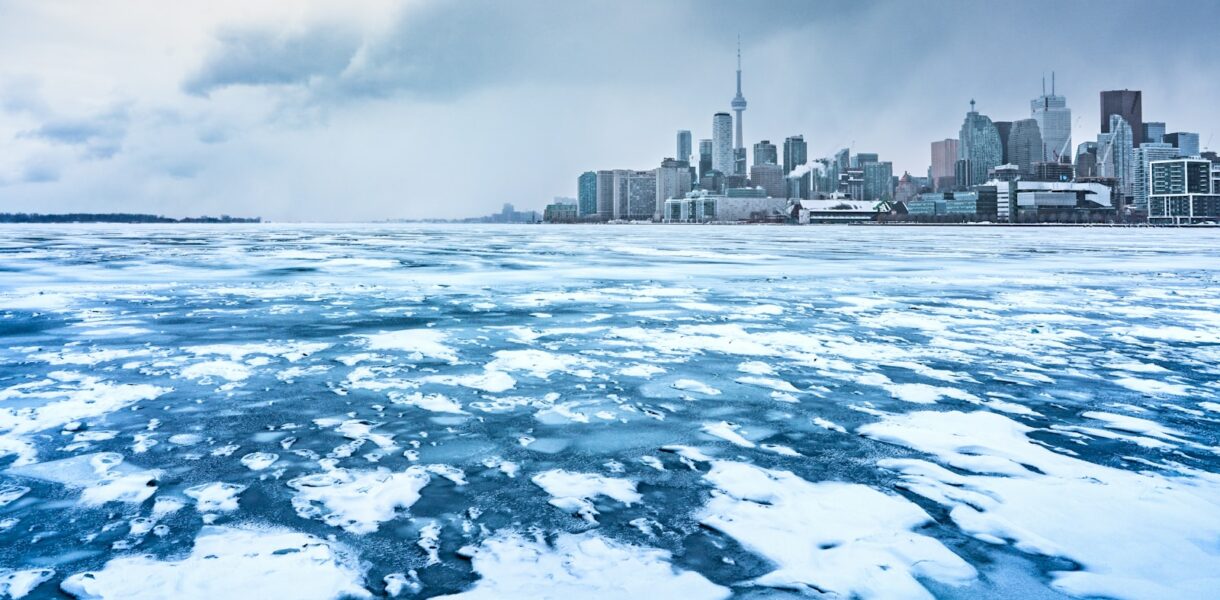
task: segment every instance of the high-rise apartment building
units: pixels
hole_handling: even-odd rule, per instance
[[[1220,196],[1213,187],[1211,176],[1211,161],[1199,158],[1180,158],[1150,162],[1150,189],[1148,205],[1148,220],[1155,223],[1195,223],[1220,220]]]
[[[653,219],[659,222],[663,216],[665,200],[672,198],[682,198],[692,190],[692,184],[689,167],[686,161],[669,158],[666,158],[655,172],[656,189],[655,196],[656,206]]]
[[[1114,114],[1110,116],[1109,132],[1100,134],[1098,140],[1098,155],[1097,168],[1098,176],[1116,179],[1119,195],[1124,206],[1133,193],[1134,163],[1133,129],[1120,115]]]
[[[862,199],[866,201],[893,200],[893,176],[892,163],[888,161],[871,161],[863,163],[861,167],[863,180],[862,193]]]
[[[727,113],[721,112],[713,116],[712,132],[713,136],[712,141],[713,148],[712,159],[712,169],[727,175],[735,174],[735,156],[732,136],[733,132],[733,117]]]
[[[589,217],[597,214],[597,173],[590,171],[580,174],[578,181],[578,196],[577,200],[579,217]]]
[[[687,161],[688,165],[692,155],[691,150],[691,132],[687,130],[678,130],[676,140],[676,160],[681,161]]]
[[[807,144],[802,135],[786,137],[783,147],[783,159],[782,166],[785,177],[789,176],[797,167],[807,164],[808,160]],[[804,172],[792,185],[796,187],[788,191],[789,197],[810,198],[812,189],[812,172]]]
[[[656,200],[657,186],[657,171],[614,170],[613,174],[614,196],[612,218],[618,220],[630,220],[634,221],[651,220],[657,215],[657,204]]]
[[[1002,155],[1001,160],[1001,164],[1007,164],[1012,162],[1008,150],[1008,146],[1013,124],[1011,121],[994,121],[993,123],[1000,137],[1000,142]]]
[[[1178,149],[1167,143],[1154,143],[1146,142],[1134,150],[1133,174],[1133,206],[1145,211],[1148,209],[1148,199],[1150,187],[1150,164],[1155,161],[1168,160],[1178,157]]]

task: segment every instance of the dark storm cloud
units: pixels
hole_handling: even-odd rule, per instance
[[[332,78],[338,76],[347,66],[360,45],[360,37],[353,32],[325,24],[302,31],[275,31],[255,28],[227,29],[217,35],[218,50],[209,56],[201,68],[183,83],[183,90],[196,95],[206,95],[214,90],[230,86],[291,85],[306,85],[314,78]]]

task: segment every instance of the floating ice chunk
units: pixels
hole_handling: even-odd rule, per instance
[[[526,372],[537,378],[546,379],[554,372],[571,373],[586,377],[591,377],[593,373],[590,369],[592,362],[579,356],[563,355],[532,349],[526,350],[503,350],[493,353],[494,359],[485,366],[488,371],[520,372]]]
[[[1220,413],[1220,403],[1203,401],[1205,402],[1199,402],[1198,405],[1208,411]]]
[[[603,495],[628,505],[641,501],[643,497],[636,492],[636,484],[631,480],[607,477],[595,474],[571,472],[566,470],[556,469],[537,474],[530,479],[552,497],[549,503],[557,507],[580,516],[590,523],[596,523],[595,515],[599,513],[594,507],[591,499],[599,495]]]
[[[231,512],[238,509],[238,497],[248,486],[224,482],[214,482],[193,486],[184,491],[185,495],[195,500],[197,510],[202,513],[219,512]]]
[[[650,378],[654,375],[660,374],[665,372],[664,368],[654,365],[640,363],[632,365],[619,370],[619,374],[624,376],[646,378]]]
[[[638,600],[642,598],[680,598],[684,600],[719,600],[730,596],[730,590],[712,583],[696,572],[676,570],[670,562],[671,554],[667,551],[616,542],[592,532],[581,534],[559,534],[552,547],[540,538],[530,540],[514,532],[501,532],[470,551],[473,568],[481,577],[469,591],[440,597],[436,600],[498,600],[508,598],[529,598],[539,600],[566,600],[576,598],[596,598],[606,600]]]
[[[1033,429],[996,413],[952,411],[893,415],[858,429],[862,435],[923,451],[968,474],[961,474],[922,459],[890,459],[879,464],[902,472],[906,489],[948,507],[953,521],[969,534],[1012,541],[1017,548],[1026,552],[1069,558],[1082,566],[1082,570],[1055,572],[1053,586],[1071,595],[1123,598],[1209,598],[1220,585],[1220,548],[1198,540],[1220,539],[1220,481],[1208,475],[1168,477],[1148,472],[1135,472],[1099,465],[1051,451],[1026,436]]]
[[[1193,329],[1177,326],[1164,326],[1158,327],[1137,326],[1124,330],[1117,328],[1112,331],[1140,338],[1171,342],[1182,342],[1208,344],[1220,344],[1220,335],[1213,328]]]
[[[508,477],[514,478],[519,471],[519,465],[513,462],[505,460],[497,456],[498,457],[490,457],[482,461],[483,465],[489,468],[497,468]]]
[[[15,454],[14,467],[34,463],[37,455],[33,448],[24,438],[28,434],[54,428],[60,428],[69,423],[96,418],[130,406],[140,401],[155,399],[171,389],[145,384],[114,384],[95,378],[74,373],[54,372],[52,378],[33,385],[18,385],[0,391],[0,456]]]
[[[197,444],[203,441],[203,436],[197,434],[184,433],[180,434],[175,434],[168,438],[168,441],[177,445],[188,446]]]
[[[1189,395],[1189,387],[1184,385],[1165,382],[1161,381],[1137,378],[1133,377],[1119,377],[1114,379],[1114,383],[1132,390],[1153,396],[1170,395],[1182,396]]]
[[[746,376],[735,379],[739,383],[750,385],[755,385],[771,389],[780,392],[792,394],[793,393],[800,393],[801,391],[790,383],[786,381],[774,378]]]
[[[202,528],[189,555],[179,560],[159,561],[149,556],[131,556],[112,559],[99,570],[72,575],[63,581],[61,589],[82,600],[157,600],[172,598],[185,600],[293,598],[300,600],[336,600],[340,598],[370,598],[370,593],[362,587],[362,570],[356,557],[343,546],[306,534],[279,529],[209,527]]]
[[[811,588],[842,597],[931,599],[931,595],[916,578],[927,578],[951,585],[964,584],[976,576],[973,568],[935,539],[910,531],[932,521],[930,517],[915,504],[899,496],[886,494],[865,485],[834,482],[811,483],[786,471],[774,471],[739,462],[715,461],[705,478],[718,489],[698,516],[701,522],[732,537],[749,550],[772,561],[777,569],[755,580],[761,585],[784,588]]]
[[[775,371],[773,367],[767,363],[759,361],[747,361],[739,364],[738,369],[739,371],[756,375],[774,375]]]
[[[760,444],[758,448],[771,452],[785,456],[794,457],[803,457],[803,455],[791,448],[787,446],[775,444]]]
[[[501,371],[488,370],[482,373],[463,375],[438,375],[422,377],[419,381],[425,383],[436,383],[446,385],[460,386],[492,393],[500,393],[513,388],[516,384],[516,380],[510,375]]]
[[[442,394],[422,394],[418,392],[406,394],[392,392],[389,397],[393,403],[410,405],[433,412],[460,414],[466,414],[461,405],[458,401]]]
[[[440,523],[434,520],[427,523],[421,528],[419,540],[417,544],[427,555],[426,566],[430,566],[440,564],[439,551],[439,538],[441,531]]]
[[[36,569],[0,570],[0,598],[11,598],[15,600],[26,596],[40,585],[51,579],[55,574],[55,570],[47,568],[34,568]]]
[[[81,502],[87,505],[99,505],[113,501],[132,503],[141,503],[155,493],[160,472],[156,470],[146,470],[124,463],[122,455],[110,451],[76,456],[64,459],[11,468],[7,472],[14,475],[39,479],[82,489]]]
[[[845,433],[847,432],[845,428],[829,420],[819,417],[814,417],[812,420],[814,424],[824,429],[841,433]]]
[[[241,363],[225,360],[217,360],[192,364],[182,369],[181,374],[184,378],[196,380],[215,377],[224,379],[231,382],[242,381],[250,377],[251,371],[249,367]]]
[[[454,364],[458,363],[458,356],[455,350],[445,344],[449,337],[445,332],[434,329],[412,329],[357,336],[365,340],[366,347],[371,350],[393,350],[405,352],[411,355],[412,360],[420,360],[426,358],[439,360]]]
[[[393,440],[393,436],[384,434],[373,433],[372,430],[381,424],[362,420],[354,419],[344,421],[334,430],[347,438],[354,440],[365,440],[373,442],[380,448],[387,450],[395,449],[397,447]]]
[[[721,421],[716,423],[705,423],[702,428],[706,433],[725,440],[742,447],[753,448],[756,444],[742,436],[739,432],[741,426],[725,421]]]
[[[279,456],[273,453],[259,452],[255,452],[244,455],[240,460],[241,464],[251,470],[259,471],[268,468],[278,460]]]
[[[320,519],[330,525],[342,528],[352,533],[364,534],[376,531],[380,523],[396,518],[398,509],[407,510],[420,498],[420,492],[431,478],[423,467],[413,466],[402,472],[394,472],[381,468],[374,470],[350,470],[338,468],[296,478],[287,483],[296,493],[291,501],[299,517],[309,519]]]
[[[449,480],[458,485],[466,485],[467,481],[463,470],[454,466],[443,464],[429,464],[424,467],[429,473],[434,474]]]
[[[296,362],[303,358],[329,348],[331,344],[322,342],[267,342],[265,343],[230,344],[216,344],[188,347],[184,350],[198,356],[207,356],[211,355],[224,356],[233,361],[239,361],[252,354],[281,357],[290,362]]]
[[[711,396],[720,395],[721,391],[696,380],[690,379],[678,379],[671,384],[672,388],[685,391],[691,391],[702,394]]]
[[[240,446],[236,444],[228,444],[226,445],[220,446],[212,450],[210,454],[217,457],[231,456]]]

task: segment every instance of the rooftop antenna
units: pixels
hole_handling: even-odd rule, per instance
[[[975,109],[975,105],[976,103],[974,99],[971,99],[970,102],[971,109],[970,112],[976,112]]]
[[[1051,91],[1052,89],[1052,95],[1055,95],[1055,73],[1056,72],[1052,71],[1052,86]]]
[[[1042,95],[1045,96],[1046,94],[1046,88],[1045,83],[1046,83],[1045,79],[1045,75],[1043,75],[1042,80]]]

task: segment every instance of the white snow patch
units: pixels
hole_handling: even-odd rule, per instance
[[[343,547],[310,535],[281,529],[210,527],[201,530],[189,555],[177,560],[159,561],[149,556],[129,556],[112,559],[99,570],[72,575],[62,582],[61,589],[81,600],[159,600],[170,597],[182,600],[209,600],[222,598],[236,600],[264,600],[268,598],[293,598],[299,600],[336,600],[340,598],[368,598],[372,596],[362,586],[362,570],[356,557]]]
[[[712,396],[720,395],[721,391],[696,380],[690,379],[678,379],[671,384],[672,388],[685,391],[691,391],[702,394]]]
[[[458,356],[455,350],[445,344],[449,337],[445,332],[434,329],[412,329],[357,336],[365,340],[366,347],[371,350],[393,350],[409,353],[412,360],[421,360],[427,358],[439,360],[454,364],[458,362]]]
[[[464,553],[471,556],[473,568],[481,577],[469,591],[441,597],[437,600],[499,600],[509,598],[529,598],[537,600],[567,600],[577,598],[596,598],[604,600],[638,600],[648,598],[680,598],[684,600],[719,600],[730,596],[730,590],[712,583],[696,572],[676,570],[671,563],[671,554],[663,550],[637,546],[611,540],[592,532],[581,534],[559,534],[552,547],[539,536],[531,540],[513,532],[503,532],[483,541],[478,548],[464,549]]]
[[[330,525],[342,528],[352,533],[364,534],[376,531],[381,523],[397,518],[399,509],[407,510],[419,499],[421,490],[431,479],[424,467],[412,466],[402,472],[394,472],[381,468],[374,470],[352,470],[337,468],[296,478],[287,483],[296,493],[291,501],[299,517],[309,519],[320,519]]]
[[[572,472],[560,469],[544,471],[532,477],[531,481],[540,487],[552,497],[549,503],[557,507],[580,516],[590,523],[595,523],[598,512],[594,507],[591,499],[600,495],[608,497],[628,505],[641,501],[643,497],[636,492],[636,484],[631,480],[607,477],[595,474]]]

